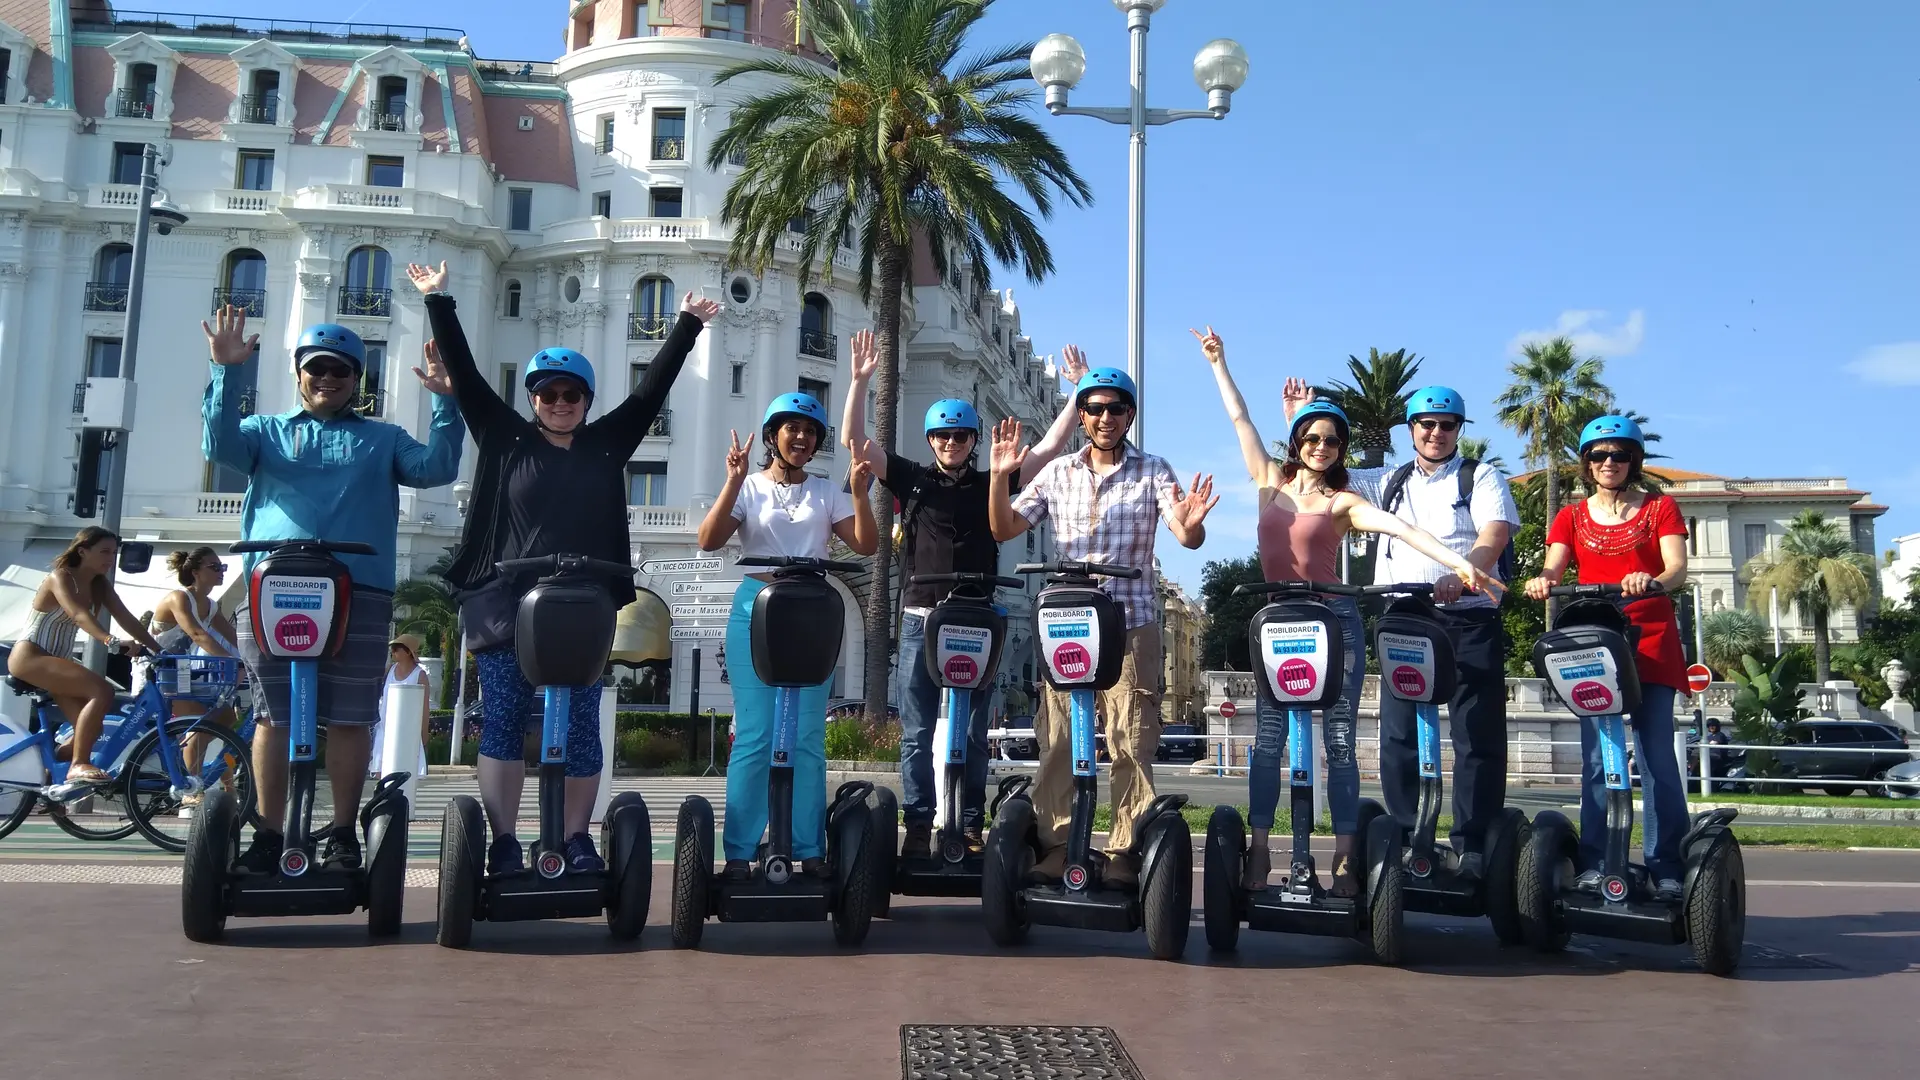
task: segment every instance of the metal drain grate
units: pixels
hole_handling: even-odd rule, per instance
[[[1110,1080],[1144,1080],[1111,1028],[1071,1026],[951,1026],[907,1025],[902,1027],[902,1080],[1069,1080],[1075,1078]]]

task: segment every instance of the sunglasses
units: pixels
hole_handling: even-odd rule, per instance
[[[1460,425],[1459,420],[1449,419],[1424,418],[1416,421],[1417,425],[1425,431],[1430,432],[1437,430],[1448,433],[1456,431]]]
[[[323,379],[347,380],[354,377],[354,369],[343,363],[320,361],[311,361],[303,365],[302,370],[312,378]]]
[[[1081,405],[1081,411],[1087,415],[1097,419],[1110,414],[1117,418],[1124,417],[1132,413],[1132,406],[1126,403],[1114,402],[1107,403],[1093,402]]]
[[[1345,445],[1345,440],[1336,435],[1323,436],[1318,434],[1311,433],[1301,436],[1300,440],[1303,446],[1312,448],[1324,445],[1331,449],[1337,449]]]
[[[971,442],[976,434],[970,430],[961,429],[959,430],[941,430],[930,433],[930,439],[946,442]]]
[[[536,397],[542,404],[551,405],[561,402],[569,404],[578,404],[584,397],[584,393],[576,387],[563,387],[545,386],[534,392]]]
[[[1633,458],[1632,452],[1621,450],[1592,450],[1585,455],[1585,461],[1590,464],[1612,463],[1622,465],[1631,465]]]

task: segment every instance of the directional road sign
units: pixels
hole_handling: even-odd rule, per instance
[[[716,594],[729,594],[737,590],[740,585],[740,579],[728,580],[698,581],[673,581],[670,586],[670,596],[677,597]]]
[[[649,575],[671,575],[705,573],[715,573],[721,571],[725,561],[718,557],[672,560],[647,560],[640,565],[640,572]]]
[[[675,626],[671,628],[670,636],[672,640],[693,640],[724,639],[727,628],[723,625],[712,625],[710,626]]]
[[[716,604],[691,603],[673,605],[670,610],[673,620],[727,619],[730,615],[733,607],[729,604]]]

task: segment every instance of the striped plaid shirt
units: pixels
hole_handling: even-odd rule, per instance
[[[1169,519],[1179,496],[1175,474],[1165,460],[1127,445],[1119,468],[1103,477],[1090,466],[1090,446],[1071,456],[1057,458],[1041,470],[1015,497],[1012,508],[1032,526],[1052,517],[1059,560],[1101,562],[1139,569],[1143,575],[1137,580],[1102,578],[1099,587],[1125,606],[1128,631],[1158,620],[1153,569],[1154,540],[1162,516]]]

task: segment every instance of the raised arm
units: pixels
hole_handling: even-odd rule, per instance
[[[1278,469],[1265,442],[1251,420],[1243,397],[1226,366],[1224,342],[1210,325],[1204,335],[1190,328],[1190,332],[1198,339],[1212,369],[1229,419],[1233,426],[1249,473],[1256,486],[1264,488],[1277,488],[1282,484]]]
[[[434,398],[428,441],[424,446],[403,429],[396,427],[393,468],[393,478],[396,483],[417,488],[431,488],[449,484],[458,478],[460,457],[465,436],[465,428],[453,397],[446,386],[444,372],[435,374],[431,365],[427,374],[415,369]]]
[[[851,452],[856,463],[864,462],[870,466],[873,475],[885,483],[889,482],[886,448],[876,446],[865,436],[865,400],[869,382],[878,365],[872,329],[861,329],[854,334],[851,343],[851,366],[841,428],[841,443]]]
[[[425,350],[427,372],[441,365],[466,425],[473,430],[476,442],[484,441],[488,432],[527,422],[496,391],[478,367],[457,314],[456,303],[446,291],[448,275],[444,261],[436,268],[410,263],[406,272],[414,285],[424,296],[432,337]],[[416,367],[415,373],[426,381],[427,373]]]
[[[1212,491],[1212,475],[1195,474],[1190,490],[1183,494],[1170,467],[1161,461],[1152,479],[1161,516],[1176,539],[1184,547],[1195,550],[1204,544],[1206,534],[1203,520],[1220,499]]]
[[[1041,440],[1028,451],[1021,475],[1030,477],[1065,451],[1077,426],[1078,411],[1074,401],[1074,394],[1070,392],[1060,411]],[[1088,365],[1081,350],[1076,345],[1068,345],[1064,348],[1062,374],[1070,384],[1076,386],[1087,370]]]
[[[1006,542],[1019,536],[1047,514],[1047,505],[1037,486],[1030,483],[1022,491],[1021,502],[1026,512],[1016,509],[1011,499],[1011,478],[1021,472],[1029,451],[1021,446],[1021,426],[1017,421],[1009,420],[995,426],[990,453],[991,482],[987,488],[990,530],[997,542]]]
[[[1450,568],[1462,581],[1477,590],[1486,591],[1497,600],[1504,590],[1504,584],[1466,557],[1450,549],[1427,531],[1373,506],[1365,498],[1351,491],[1343,491],[1336,497],[1333,508],[1337,519],[1344,518],[1348,527],[1355,531],[1384,534],[1402,541],[1434,561]]]
[[[643,439],[665,406],[669,393],[704,326],[719,312],[720,306],[711,300],[697,299],[691,291],[685,294],[674,329],[650,362],[640,382],[626,398],[596,424],[611,433],[615,457],[627,458]]]
[[[834,533],[856,553],[865,556],[874,555],[878,545],[877,526],[871,504],[870,493],[873,477],[872,467],[865,458],[855,462],[851,471],[849,484],[853,515],[834,524]]]
[[[226,305],[216,315],[217,328],[203,321],[202,326],[208,342],[212,373],[203,401],[203,455],[205,459],[250,476],[257,465],[259,442],[257,428],[243,422],[240,412],[242,392],[240,379],[228,379],[229,369],[246,363],[257,346],[260,335],[245,336],[246,315],[243,309]]]
[[[733,513],[741,487],[747,474],[747,447],[741,444],[736,431],[730,431],[731,445],[726,457],[727,477],[722,489],[699,526],[697,540],[702,550],[711,551],[720,549],[737,531],[740,521]]]

